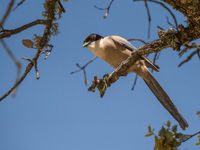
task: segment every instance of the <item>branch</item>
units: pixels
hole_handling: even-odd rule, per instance
[[[58,5],[59,3],[60,8],[64,14],[66,11],[61,2],[59,1],[61,0],[58,0]]]
[[[24,25],[18,28],[10,30],[2,30],[0,33],[0,39],[4,38],[9,37],[25,30],[38,24],[46,24],[47,22],[47,20],[44,20],[38,19],[34,21]]]
[[[106,12],[104,16],[104,19],[106,19],[108,15],[113,2],[115,1],[113,0],[111,0],[107,8],[102,8],[98,7],[95,5],[93,6],[97,9],[102,10],[106,10]]]
[[[167,31],[160,30],[158,33],[160,39],[159,39],[140,47],[134,51],[132,53],[130,57],[129,57],[124,61],[109,75],[104,75],[103,79],[99,79],[96,77],[94,77],[94,80],[92,84],[89,88],[88,90],[94,92],[96,87],[98,89],[102,98],[105,93],[107,88],[107,87],[111,86],[112,83],[116,82],[119,78],[121,76],[126,76],[127,74],[127,70],[136,62],[138,58],[142,55],[148,54],[161,51],[161,50],[166,48],[171,47],[174,49],[179,51],[181,45],[185,43],[189,42],[198,38],[200,38],[200,27],[189,26],[186,28],[182,28],[184,27],[180,26],[181,31],[177,31],[170,29]]]
[[[194,49],[195,47],[196,50],[190,54],[187,58],[178,65],[178,67],[180,67],[187,62],[192,59],[192,58],[196,53],[200,60],[200,45],[197,43],[186,43],[184,46],[186,47],[180,51],[182,52],[179,52],[179,56],[182,57],[184,53],[185,54],[188,50]]]
[[[44,30],[43,35],[40,41],[39,42],[39,47],[37,52],[31,61],[27,66],[25,71],[21,77],[10,89],[11,90],[8,90],[1,98],[0,96],[0,101],[1,101],[9,95],[18,85],[22,82],[33,67],[36,64],[41,52],[41,48],[42,50],[47,44],[51,35],[51,29],[53,22],[55,18],[55,8],[57,0],[48,0],[45,2],[48,7],[47,10],[47,17],[46,26]]]
[[[11,0],[4,15],[1,21],[0,22],[0,27],[2,27],[7,18],[10,13],[10,12],[15,0]]]
[[[17,70],[16,82],[19,80],[21,71],[21,64],[14,55],[7,45],[3,39],[0,40],[0,41],[5,50],[8,54],[12,61],[15,63]],[[14,91],[13,91],[12,95],[15,95],[16,90]]]
[[[131,90],[134,90],[137,82],[138,76],[136,73],[134,80],[133,86],[132,86]]]
[[[21,0],[17,5],[14,9],[13,7],[13,11],[17,10],[15,9],[17,8],[25,2],[25,0]]]
[[[87,79],[86,72],[85,68],[96,59],[99,57],[96,56],[94,57],[84,65],[81,67],[77,62],[76,65],[79,69],[75,71],[71,72],[70,73],[70,74],[74,74],[82,70],[83,70],[85,83],[86,87],[87,85]]]
[[[9,56],[15,64],[18,71],[19,72],[20,72],[21,66],[21,64],[17,59],[12,52],[8,47],[4,40],[2,38],[0,41],[2,45],[8,54]]]
[[[192,58],[195,54],[199,54],[200,50],[200,49],[197,49],[197,50],[193,52],[183,61],[177,66],[180,67],[187,62],[192,59]]]
[[[151,17],[150,12],[147,1],[148,0],[144,0],[145,6],[147,11],[148,19],[148,38],[150,38],[150,34],[151,24]]]
[[[141,39],[137,38],[130,38],[132,39],[128,39],[128,41],[138,41],[144,44],[148,44],[149,43]]]
[[[177,30],[178,30],[178,24],[175,16],[171,10],[163,3],[155,0],[132,0],[135,1],[147,1],[155,3],[160,5],[164,8],[169,12],[173,19]]]

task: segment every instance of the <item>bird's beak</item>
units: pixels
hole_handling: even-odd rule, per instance
[[[87,47],[90,43],[91,42],[86,42],[81,46],[83,47]]]

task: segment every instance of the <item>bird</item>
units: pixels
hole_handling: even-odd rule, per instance
[[[115,35],[108,36],[104,37],[98,34],[93,33],[91,34],[90,34],[84,39],[82,47],[87,47],[93,54],[102,59],[111,66],[111,67],[116,68],[125,60],[131,55],[132,51],[136,50],[136,48],[127,40],[119,36]],[[188,126],[187,122],[179,112],[178,110],[168,95],[164,90],[159,83],[153,76],[149,71],[148,68],[150,68],[158,72],[159,70],[159,66],[151,62],[152,61],[143,55],[139,57],[139,58],[127,71],[127,73],[135,73],[141,77],[155,96],[164,107],[174,118],[179,124],[184,131]]]

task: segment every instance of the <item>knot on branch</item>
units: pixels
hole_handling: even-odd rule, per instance
[[[167,30],[160,30],[158,31],[158,35],[162,41],[166,42],[171,47],[175,50],[180,51],[180,48],[182,44],[179,37],[178,38],[178,34],[176,33],[180,32],[172,28],[170,28],[166,31]]]
[[[108,86],[109,87],[111,85],[109,81],[109,74],[105,74],[103,77],[103,79],[98,79],[97,76],[95,76],[91,86],[88,88],[88,92],[89,91],[95,92],[95,88],[99,88],[98,89],[100,93],[100,97],[103,97]]]

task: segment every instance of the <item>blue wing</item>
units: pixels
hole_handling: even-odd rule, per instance
[[[136,46],[135,48],[134,46],[124,42],[120,40],[118,40],[114,39],[126,48],[130,50],[131,51],[132,51],[136,50]]]

